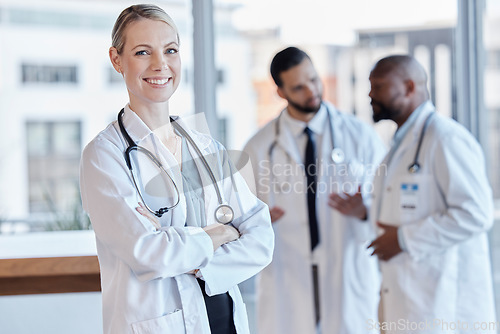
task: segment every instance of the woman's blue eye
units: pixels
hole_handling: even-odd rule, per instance
[[[166,53],[169,54],[174,54],[178,52],[178,50],[174,48],[170,48],[166,50]]]
[[[138,51],[134,54],[137,55],[147,55],[147,51],[143,50],[139,51]]]

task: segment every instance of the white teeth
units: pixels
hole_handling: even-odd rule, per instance
[[[146,79],[147,82],[151,84],[162,85],[168,82],[170,80],[168,79],[163,79],[159,80],[155,79]]]

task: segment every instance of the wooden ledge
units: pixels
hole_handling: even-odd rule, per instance
[[[42,294],[49,293],[83,292],[100,291],[100,279],[99,264],[96,256],[83,256],[79,257],[61,257],[39,258],[0,259],[0,295]]]

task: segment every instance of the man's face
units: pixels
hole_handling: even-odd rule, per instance
[[[280,77],[283,83],[282,87],[278,87],[278,92],[282,98],[286,99],[291,107],[302,113],[310,113],[317,112],[320,108],[322,101],[322,97],[323,89],[321,81],[310,59],[305,58],[301,63],[280,74]]]
[[[377,73],[376,68],[370,75],[371,90],[369,94],[373,111],[373,119],[376,123],[381,120],[387,119],[395,121],[402,113],[402,105],[405,92],[405,86],[401,78],[394,73]]]

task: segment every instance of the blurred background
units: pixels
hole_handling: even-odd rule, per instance
[[[431,96],[439,112],[464,124],[481,141],[488,163],[488,171],[496,202],[495,223],[490,235],[497,305],[500,310],[500,158],[500,0],[421,0],[417,2],[406,0],[164,0],[154,2],[172,16],[180,31],[183,70],[181,84],[171,100],[171,113],[181,115],[205,113],[212,134],[230,149],[239,150],[256,130],[278,114],[285,104],[278,96],[269,72],[270,61],[276,52],[290,45],[299,46],[309,53],[324,83],[326,98],[344,112],[353,113],[371,125],[371,109],[368,98],[370,69],[378,58],[395,53],[409,53],[414,55],[428,71]],[[116,0],[0,0],[0,258],[78,255],[95,254],[91,226],[81,207],[78,184],[79,162],[82,148],[115,117],[128,100],[125,85],[110,63],[108,56],[113,23],[121,10],[135,2]],[[100,295],[97,291],[88,293],[10,296],[0,296],[0,321],[2,333],[102,333]],[[253,279],[242,284],[254,334]],[[388,144],[395,129],[393,124],[381,122],[374,127]],[[55,246],[57,251],[45,251]]]

